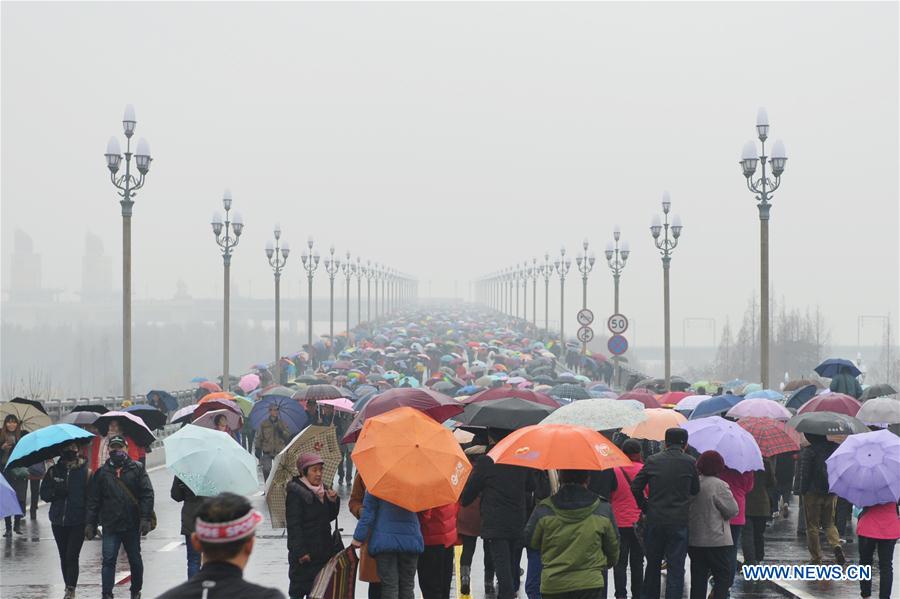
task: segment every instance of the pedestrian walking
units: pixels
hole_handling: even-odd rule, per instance
[[[848,366],[841,366],[839,372],[830,380],[829,390],[836,393],[842,393],[850,396],[856,399],[860,399],[863,391],[861,385]]]
[[[381,581],[381,599],[413,599],[416,569],[418,557],[424,550],[424,542],[416,513],[376,497],[367,491],[364,498],[362,512],[353,535],[352,545],[357,548],[367,541],[369,553],[375,558],[378,575]]]
[[[644,545],[646,552],[646,566],[642,589],[642,599],[659,599],[661,567],[664,557],[667,564],[666,599],[680,599],[683,593],[684,581],[684,565],[688,547],[689,514],[691,498],[699,493],[699,480],[694,458],[684,453],[688,440],[688,432],[680,428],[668,428],[665,433],[665,449],[661,452],[647,457],[644,466],[632,481],[631,492],[646,518]]]
[[[460,503],[464,507],[474,502],[477,497],[481,496],[481,535],[489,546],[498,582],[497,599],[513,599],[519,587],[520,564],[523,547],[523,531],[528,518],[526,500],[528,494],[533,488],[533,478],[528,469],[516,466],[495,464],[486,454],[477,461],[460,497]],[[505,436],[505,432],[493,428],[489,432],[489,449]]]
[[[255,545],[255,529],[263,519],[263,515],[254,510],[245,497],[230,493],[224,493],[203,500],[197,511],[195,532],[191,536],[191,542],[202,555],[203,566],[198,573],[189,580],[160,595],[159,599],[284,599],[284,594],[274,588],[268,588],[245,581],[242,575]]]
[[[359,579],[368,583],[368,599],[381,599],[381,585],[377,570],[377,565],[373,556],[369,555],[367,543],[365,541],[359,549]],[[363,504],[366,492],[365,483],[357,471],[354,479],[348,504],[349,511],[359,520],[363,511]]]
[[[608,502],[588,489],[590,472],[582,470],[563,470],[559,473],[561,485],[557,493],[539,503],[531,515],[525,529],[525,538],[528,546],[540,552],[542,567],[540,592],[543,599],[599,599],[605,595],[604,572],[619,559],[619,540],[613,512]]]
[[[87,460],[81,457],[77,443],[72,443],[62,448],[58,462],[48,469],[41,483],[39,493],[42,500],[50,504],[49,515],[53,535],[57,546],[65,588],[64,599],[74,599],[79,576],[79,558],[84,539],[84,532],[88,487],[90,476],[87,465]]]
[[[354,478],[353,473],[354,466],[351,458],[351,454],[355,444],[340,444],[341,458],[339,462],[337,472],[339,479],[339,484],[343,486],[345,483],[351,484]],[[345,435],[352,420],[351,415],[343,412],[337,412],[334,419],[335,431],[338,441]]]
[[[807,545],[813,564],[820,564],[822,560],[819,532],[820,526],[825,532],[827,541],[833,550],[837,564],[844,565],[845,557],[834,521],[836,498],[829,490],[827,467],[825,462],[837,448],[837,444],[827,440],[826,436],[804,433],[811,445],[802,449],[800,456],[800,475],[799,490],[802,497],[805,514]]]
[[[775,485],[774,469],[771,458],[763,458],[764,470],[753,471],[754,481],[752,489],[746,496],[745,514],[746,518],[745,529],[742,534],[742,543],[743,563],[753,565],[761,563],[765,556],[765,530],[773,512],[770,500],[770,495]]]
[[[877,552],[880,572],[878,594],[879,599],[891,599],[892,595],[893,571],[893,559],[894,549],[900,534],[900,520],[897,503],[885,503],[864,508],[858,519],[857,530],[861,565],[873,565],[874,556]],[[872,580],[860,580],[860,591],[862,599],[869,599],[872,595]]]
[[[318,573],[340,548],[336,548],[332,537],[331,522],[337,519],[340,507],[340,500],[335,491],[323,484],[324,461],[317,453],[306,453],[300,455],[297,461],[297,469],[301,476],[294,476],[287,485],[285,503],[290,586],[288,596],[292,599],[301,599],[308,596]]]
[[[287,442],[291,440],[290,432],[286,425],[279,417],[279,407],[273,403],[268,408],[269,417],[263,421],[260,427],[257,442],[261,453],[260,462],[264,480],[268,479],[274,457],[283,450]]]
[[[23,467],[6,469],[6,465],[15,447],[22,435],[20,423],[17,417],[9,413],[4,419],[0,448],[0,469],[7,481],[14,490],[22,512],[25,513],[26,497],[28,482],[28,473],[27,468]],[[5,528],[4,537],[8,538],[14,534],[23,534],[21,526],[22,515],[11,517],[5,517]]]
[[[611,503],[615,520],[619,530],[619,560],[614,564],[615,598],[624,599],[628,596],[627,587],[628,570],[630,567],[631,587],[631,596],[638,599],[641,595],[643,576],[644,553],[634,528],[640,517],[641,512],[631,492],[631,483],[644,466],[641,454],[641,445],[637,440],[629,439],[622,445],[622,450],[632,462],[629,466],[614,468],[616,480],[616,489],[612,492]]]
[[[142,464],[131,459],[127,452],[127,442],[123,436],[117,435],[109,439],[109,457],[93,476],[89,486],[85,530],[85,539],[90,540],[96,537],[98,524],[103,525],[101,578],[103,599],[111,599],[113,595],[115,568],[120,548],[124,546],[129,562],[131,577],[131,599],[140,599],[143,582],[143,563],[141,555],[140,538],[151,530],[153,513],[154,493],[150,480]]]
[[[702,453],[697,461],[700,483],[700,491],[690,502],[689,550],[691,567],[690,599],[706,599],[708,580],[711,575],[713,582],[712,599],[727,599],[734,575],[731,553],[733,542],[729,521],[739,512],[738,504],[728,484],[720,478],[725,468],[723,457],[716,451],[710,450]]]
[[[454,548],[458,540],[457,528],[458,502],[429,509],[418,513],[419,522],[424,544],[424,552],[418,557],[417,569],[419,585],[423,599],[449,599],[454,560]]]
[[[789,512],[789,508],[792,498],[792,491],[795,475],[795,467],[798,457],[798,452],[781,453],[774,457],[774,469],[775,485],[771,492],[772,498],[773,517],[777,513],[785,519]]]
[[[460,506],[457,519],[457,528],[462,548],[460,556],[460,594],[466,596],[471,595],[471,568],[478,539],[481,530],[480,497],[476,497],[473,502],[465,506]],[[487,547],[487,541],[482,539],[485,596],[496,596],[496,590],[494,584],[494,569],[491,554]],[[485,448],[482,444],[465,449],[465,453],[473,465],[484,452]]]
[[[746,495],[752,490],[754,483],[754,475],[752,471],[742,473],[726,466],[719,477],[729,485],[732,494],[738,505],[738,513],[729,521],[732,540],[731,558],[732,572],[736,575],[738,564],[737,557],[738,549],[741,545],[741,541],[746,520]]]
[[[185,539],[187,566],[187,578],[191,579],[201,569],[201,556],[199,552],[191,541],[191,536],[194,532],[196,516],[204,498],[198,496],[179,478],[175,475],[170,491],[170,496],[174,501],[182,503],[181,514],[181,526],[180,533]]]

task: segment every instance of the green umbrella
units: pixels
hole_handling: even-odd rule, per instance
[[[166,453],[166,467],[180,479],[198,496],[213,496],[223,492],[231,492],[242,496],[258,490],[257,464],[256,459],[246,451],[228,433],[193,425],[188,425],[163,440]]]
[[[243,413],[245,418],[248,416],[254,404],[254,401],[246,397],[240,396],[235,396],[234,399],[235,403],[237,403]]]

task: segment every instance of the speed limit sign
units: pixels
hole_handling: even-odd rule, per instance
[[[607,323],[608,330],[615,335],[619,335],[625,332],[628,328],[628,320],[623,314],[615,314],[610,316]]]

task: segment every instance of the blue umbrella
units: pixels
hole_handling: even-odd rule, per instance
[[[713,397],[702,402],[694,409],[688,420],[696,420],[700,418],[717,415],[721,415],[729,410],[745,398],[743,396],[731,395],[722,395]]]
[[[747,384],[745,380],[739,379],[734,379],[724,384],[723,388],[726,390],[732,390],[743,386]]]
[[[176,398],[166,391],[158,390],[151,390],[146,395],[149,403],[151,397],[155,395],[159,398],[163,405],[165,412],[170,412],[178,409],[178,402]]]
[[[465,396],[471,395],[483,389],[484,388],[479,386],[473,385],[467,385],[462,387],[456,392],[455,396],[467,395]]]
[[[770,389],[763,389],[765,390],[756,391],[749,393],[743,397],[746,399],[762,398],[775,401],[780,401],[784,399],[784,395],[777,391]]]
[[[90,442],[95,436],[81,428],[70,424],[54,424],[24,435],[15,446],[6,465],[6,469],[29,466],[60,455],[62,447],[73,442],[82,444]]]
[[[861,372],[854,363],[849,360],[837,358],[831,358],[824,361],[814,369],[819,375],[828,378],[833,378],[841,369],[845,367],[849,369],[851,375],[855,377],[860,375]]]
[[[198,383],[207,382],[209,379],[202,377],[193,377],[190,382],[193,383]]]
[[[804,404],[815,396],[818,388],[812,384],[796,389],[788,398],[785,404],[787,408],[799,409]]]
[[[306,427],[309,419],[305,411],[296,400],[285,396],[271,395],[259,399],[254,405],[248,417],[253,428],[258,430],[268,415],[269,405],[276,405],[279,409],[279,418],[287,427],[293,436]]]
[[[0,517],[19,516],[24,514],[19,503],[14,489],[9,484],[4,476],[0,473]]]

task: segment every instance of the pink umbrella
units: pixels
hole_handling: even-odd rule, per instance
[[[170,419],[170,423],[189,422],[193,419],[193,413],[197,408],[199,404],[192,404],[178,410],[171,415]]]
[[[232,431],[240,430],[243,425],[242,418],[229,409],[221,409],[206,412],[196,419],[192,424],[211,429],[215,429],[215,419],[220,415],[225,415],[228,424],[228,428]]]
[[[254,390],[259,386],[260,382],[260,377],[256,374],[247,374],[242,376],[238,384],[238,385],[244,392],[244,394],[248,394]]]
[[[334,399],[330,399],[317,401],[318,405],[325,405],[332,406],[335,410],[343,412],[351,413],[355,412],[353,408],[354,403],[350,400],[346,398],[338,398]]]
[[[730,409],[725,415],[734,418],[752,417],[769,418],[777,420],[788,420],[794,415],[783,406],[775,401],[763,398],[752,398],[740,402]]]

